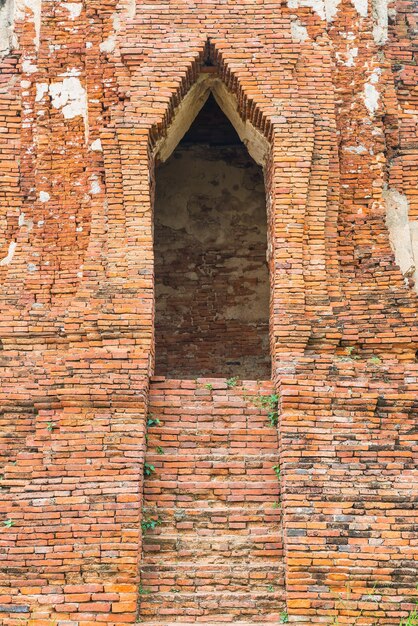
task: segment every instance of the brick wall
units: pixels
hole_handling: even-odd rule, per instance
[[[269,262],[272,290],[270,317],[274,381],[281,394],[279,435],[287,612],[292,622],[397,625],[412,607],[416,582],[417,415],[417,308],[413,266],[417,205],[415,10],[414,3],[304,3],[231,1],[207,3],[172,0],[154,4],[93,0],[87,3],[16,2],[12,48],[2,59],[0,87],[1,197],[1,424],[6,424],[2,447],[4,497],[0,505],[1,529],[0,605],[4,625],[18,624],[22,616],[35,626],[44,626],[54,619],[78,624],[135,622],[141,548],[140,525],[148,386],[154,360],[152,203],[155,149],[199,72],[209,67],[235,96],[241,117],[263,135],[270,145],[265,171],[269,232]],[[389,232],[386,211],[403,219]]]

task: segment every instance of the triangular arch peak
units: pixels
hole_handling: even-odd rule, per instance
[[[216,75],[202,71],[177,108],[171,123],[168,127],[165,135],[156,142],[154,149],[154,156],[160,162],[165,162],[173,152],[212,93],[218,105],[234,127],[242,143],[246,146],[249,153],[256,163],[264,167],[270,150],[270,145],[266,137],[247,120],[243,120],[240,115],[237,100],[234,94],[230,92],[222,80]]]

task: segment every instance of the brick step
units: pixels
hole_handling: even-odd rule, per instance
[[[260,592],[251,590],[246,592],[212,592],[174,593],[173,592],[144,594],[140,596],[140,613],[145,621],[150,617],[168,618],[172,619],[177,616],[183,621],[187,619],[201,622],[204,616],[212,617],[214,621],[233,621],[237,618],[246,619],[256,617],[258,622],[271,622],[275,620],[279,623],[281,613],[284,609],[284,594],[283,590],[268,593],[264,590]]]
[[[258,502],[277,501],[279,497],[279,485],[277,479],[261,481],[235,480],[237,481],[226,480],[197,482],[190,480],[183,482],[153,479],[145,481],[144,490],[145,502],[148,506],[152,503],[159,503],[166,506],[171,503],[176,503],[177,506],[183,506],[187,503],[200,502],[204,501],[203,506],[208,507],[210,502]]]
[[[209,508],[175,508],[155,506],[144,506],[144,514],[155,519],[159,518],[161,524],[152,533],[158,533],[187,530],[199,535],[213,535],[213,530],[220,530],[224,532],[233,531],[234,535],[241,533],[247,536],[265,533],[268,527],[272,532],[277,532],[281,518],[281,509],[273,507],[271,502],[248,506],[247,508],[231,506],[216,506]]]
[[[208,430],[215,427],[222,428],[226,428],[230,430],[258,428],[259,429],[270,427],[265,410],[261,414],[259,409],[245,409],[243,404],[243,406],[234,410],[224,409],[220,409],[212,414],[208,413],[190,412],[186,414],[183,411],[180,415],[177,409],[170,412],[166,411],[162,413],[154,409],[152,413],[153,417],[160,420],[160,425],[151,428],[174,428],[178,426],[185,428]]]
[[[216,425],[212,428],[187,428],[160,426],[153,427],[148,429],[148,447],[150,451],[159,445],[166,453],[177,454],[208,454],[212,453],[225,454],[229,452],[239,453],[241,449],[247,454],[259,454],[264,451],[277,450],[277,433],[275,429],[270,427],[260,428],[239,428],[229,429]]]
[[[176,493],[176,490],[166,494],[162,493],[160,489],[156,490],[147,490],[146,483],[144,488],[145,502],[146,507],[158,506],[165,507],[173,507],[185,509],[200,507],[203,509],[217,509],[220,505],[231,506],[239,504],[242,509],[251,509],[256,505],[272,505],[279,501],[278,485],[272,483],[268,491],[264,488],[262,493],[258,488],[254,489],[252,493],[245,494],[246,498],[241,491],[235,499],[231,494],[216,494],[216,496],[206,497],[198,491],[192,494],[185,488],[182,493]]]
[[[214,563],[220,564],[222,558],[231,562],[235,559],[239,559],[239,565],[251,563],[255,560],[259,562],[266,558],[279,558],[283,549],[282,540],[278,541],[277,533],[266,534],[255,536],[238,536],[223,534],[215,536],[204,536],[187,533],[173,535],[165,534],[145,534],[143,541],[143,549],[147,564],[157,564],[163,556],[165,562],[169,560],[178,562],[185,559],[195,558],[199,559],[204,558],[206,564]]]
[[[225,561],[213,564],[202,560],[190,562],[186,561],[171,563],[162,555],[163,563],[156,566],[155,564],[143,563],[141,567],[141,586],[153,592],[169,593],[174,587],[178,592],[221,591],[227,591],[231,592],[252,590],[266,592],[269,585],[274,589],[283,583],[283,564],[267,559],[261,560],[254,564],[229,563]]]
[[[218,450],[215,452],[208,452],[206,448],[204,452],[196,452],[196,450],[181,450],[180,455],[170,450],[162,453],[155,452],[149,447],[146,456],[147,462],[151,455],[153,460],[159,464],[166,463],[182,463],[190,466],[190,462],[196,463],[200,461],[206,463],[206,462],[217,463],[232,463],[236,464],[240,462],[245,463],[262,463],[272,461],[276,462],[279,458],[277,450],[272,445],[266,452],[258,450],[258,455],[248,454],[246,450],[233,450],[231,454],[229,450],[226,453]]]
[[[280,462],[277,453],[260,457],[255,457],[239,455],[231,457],[220,455],[213,457],[205,455],[198,455],[191,457],[168,455],[156,455],[147,453],[146,462],[154,466],[155,472],[150,477],[150,481],[156,480],[167,481],[175,480],[181,483],[193,477],[193,481],[197,483],[213,480],[219,481],[224,480],[240,480],[244,478],[248,483],[254,480],[259,481],[275,478],[276,474],[273,468]]]
[[[227,381],[231,379],[218,377],[214,378],[205,377],[193,379],[175,379],[156,376],[150,378],[151,388],[150,394],[153,399],[161,396],[166,397],[182,398],[182,405],[187,401],[187,397],[195,398],[200,391],[211,394],[215,397],[218,394],[234,397],[241,393],[253,393],[255,394],[263,392],[270,393],[274,388],[274,383],[270,380],[257,381],[248,379],[236,380],[235,387],[228,387]],[[207,385],[212,385],[212,390],[207,390]]]

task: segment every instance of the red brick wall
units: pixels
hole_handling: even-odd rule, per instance
[[[416,546],[417,448],[416,437],[417,351],[416,294],[395,263],[385,222],[384,185],[407,196],[412,222],[417,212],[415,9],[413,3],[391,2],[388,42],[372,33],[382,5],[363,9],[343,0],[327,22],[324,7],[234,1],[209,3],[173,1],[139,6],[93,1],[84,6],[47,3],[17,12],[14,49],[1,62],[0,106],[1,176],[1,314],[2,423],[14,425],[13,450],[2,473],[6,496],[0,505],[2,523],[1,538],[0,604],[30,613],[4,613],[4,624],[16,624],[21,614],[40,626],[54,617],[79,613],[78,624],[134,622],[140,549],[139,524],[148,378],[153,366],[152,145],[163,135],[176,107],[198,75],[210,38],[216,71],[237,99],[240,113],[264,134],[272,146],[266,173],[270,230],[271,318],[274,379],[282,395],[279,445],[282,469],[284,552],[289,619],[303,622],[376,623],[394,626],[410,610],[416,582]]]

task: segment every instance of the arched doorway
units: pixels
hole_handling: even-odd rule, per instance
[[[270,377],[271,363],[269,348],[269,275],[266,257],[267,243],[266,199],[262,167],[253,160],[230,122],[211,94],[167,161],[156,167],[156,188],[154,208],[155,312],[156,374],[176,378],[194,378],[198,376],[225,377],[236,376],[241,379],[266,379]]]

